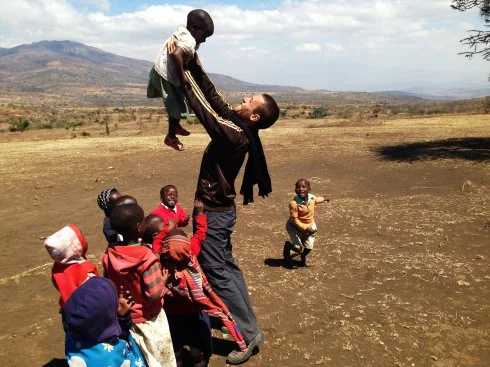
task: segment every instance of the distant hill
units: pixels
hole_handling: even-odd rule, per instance
[[[12,48],[0,48],[0,90],[4,91],[57,93],[68,90],[75,90],[79,88],[110,88],[138,86],[142,87],[146,85],[149,71],[153,63],[146,61],[120,56],[72,41],[42,41],[36,43],[20,45]],[[227,91],[263,91],[276,92],[302,90],[301,88],[272,85],[261,85],[244,82],[228,76],[210,73],[210,76],[220,89]]]

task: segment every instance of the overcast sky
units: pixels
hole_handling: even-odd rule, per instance
[[[44,40],[73,40],[121,55],[153,61],[161,44],[181,23],[185,24],[186,15],[192,8],[203,8],[209,12],[215,22],[215,33],[199,50],[200,57],[206,70],[232,76],[245,81],[264,84],[292,85],[310,89],[353,90],[380,90],[417,88],[421,86],[438,87],[490,86],[488,79],[490,64],[478,56],[470,60],[456,53],[466,50],[458,41],[466,35],[466,29],[483,29],[483,22],[476,10],[462,13],[450,9],[451,0],[371,0],[237,1],[75,0],[11,0],[0,3],[0,47],[8,47]]]

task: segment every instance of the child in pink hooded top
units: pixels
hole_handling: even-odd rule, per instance
[[[159,260],[150,248],[139,243],[139,239],[144,231],[144,211],[138,204],[125,204],[114,208],[110,215],[110,222],[115,231],[123,236],[123,242],[117,245],[111,244],[102,256],[102,263],[104,270],[104,275],[110,279],[119,287],[123,287],[132,295],[134,302],[131,308],[131,314],[133,322],[131,333],[145,358],[149,367],[160,367],[175,366],[175,359],[167,319],[163,308],[163,298],[166,273],[162,272]]]

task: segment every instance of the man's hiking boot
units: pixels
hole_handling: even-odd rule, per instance
[[[250,358],[252,354],[256,354],[260,345],[264,343],[265,339],[265,334],[261,329],[259,332],[250,343],[245,351],[239,351],[235,350],[230,353],[227,358],[227,362],[234,365],[243,363]]]

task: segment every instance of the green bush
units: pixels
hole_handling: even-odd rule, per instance
[[[308,115],[307,118],[310,119],[314,119],[325,118],[327,115],[327,110],[323,107],[316,107],[318,108],[314,108]]]
[[[22,132],[28,129],[30,129],[29,128],[31,124],[29,120],[28,119],[19,117],[15,119],[8,122],[10,126],[9,127],[9,131],[13,132],[20,131]]]

